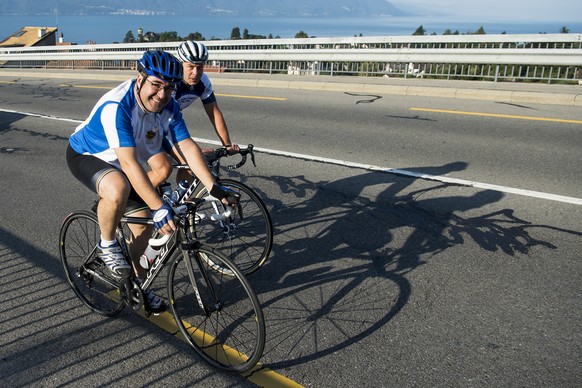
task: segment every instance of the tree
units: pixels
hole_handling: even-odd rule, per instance
[[[245,28],[243,31],[242,38],[245,39],[249,39],[250,37],[249,38],[249,33],[248,29]]]
[[[297,33],[296,32],[295,38],[307,38],[309,37],[307,33],[302,30]]]
[[[426,35],[426,32],[423,26],[421,24],[412,35],[415,36],[419,35],[421,36]]]
[[[472,34],[475,35],[485,35],[486,33],[483,27],[481,26]]]
[[[202,34],[198,32],[193,32],[195,33],[191,33],[184,39],[187,40],[198,41],[202,41],[206,40],[202,35]]]
[[[182,40],[179,36],[176,31],[165,31],[160,34],[158,42],[173,42]]]
[[[135,43],[136,41],[132,31],[130,29],[126,34],[124,40],[123,38],[123,43]]]
[[[231,32],[230,40],[231,39],[241,39],[240,27],[234,27]]]
[[[560,30],[560,33],[566,34],[570,32],[569,28],[565,27],[567,26],[562,26]]]

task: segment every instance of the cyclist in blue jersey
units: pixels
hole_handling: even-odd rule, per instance
[[[237,200],[215,182],[204,160],[200,148],[191,138],[181,113],[179,105],[172,96],[183,76],[183,67],[179,60],[169,53],[159,50],[152,50],[144,53],[138,64],[138,77],[124,82],[101,97],[86,120],[78,126],[70,138],[67,150],[67,162],[70,170],[77,179],[99,196],[97,212],[101,235],[97,255],[117,277],[128,276],[132,270],[115,239],[115,230],[123,214],[129,212],[136,216],[152,216],[156,227],[162,234],[170,234],[175,230],[172,208],[163,201],[156,189],[157,185],[167,178],[172,171],[158,167],[167,164],[168,156],[162,145],[162,140],[167,137],[173,145],[172,152],[180,156],[210,191],[212,195],[226,203],[233,203]],[[145,249],[152,229],[135,224],[131,231],[130,251],[133,270],[138,278],[143,278],[145,271],[139,264],[139,256]],[[145,294],[149,310],[155,313],[165,309],[164,302],[151,291]],[[149,174],[144,168],[147,163],[151,168]]]

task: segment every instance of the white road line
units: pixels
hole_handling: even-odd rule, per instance
[[[362,169],[393,174],[446,183],[502,192],[543,199],[573,204],[582,205],[582,199],[535,191],[515,188],[473,181],[459,179],[443,176],[437,176],[405,170],[370,165],[308,155],[255,147],[256,151],[270,154],[314,161],[331,164]],[[221,145],[219,141],[212,141],[205,139],[192,137],[195,141]]]
[[[55,120],[70,122],[76,123],[80,123],[83,121],[72,119],[64,118],[53,116],[41,114],[36,114],[34,113],[17,111],[4,109],[0,109],[0,112],[19,114],[33,117],[37,117]]]
[[[432,175],[405,170],[377,166],[314,156],[304,154],[294,153],[270,149],[255,147],[256,151],[274,155],[283,156],[319,162],[362,169],[399,175],[440,182],[489,190],[554,201],[578,205],[582,205],[582,198],[577,198],[535,191],[515,188],[473,181],[459,179],[443,176]],[[83,121],[39,114],[2,109],[0,109],[0,112],[4,112],[70,122],[80,123]],[[193,137],[194,141],[210,144],[222,145],[217,141]]]

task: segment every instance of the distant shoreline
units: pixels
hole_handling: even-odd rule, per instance
[[[137,29],[142,27],[144,32],[151,31],[157,33],[175,31],[179,36],[184,37],[191,33],[198,32],[207,40],[216,39],[229,39],[233,27],[239,27],[241,32],[246,28],[250,34],[287,38],[293,38],[300,31],[304,31],[308,36],[323,37],[383,36],[399,36],[412,35],[421,24],[428,34],[442,35],[445,30],[457,31],[461,34],[471,33],[482,27],[488,35],[501,33],[516,34],[558,33],[561,27],[567,27],[571,33],[582,33],[582,22],[530,22],[524,23],[509,21],[480,22],[476,21],[461,21],[443,18],[393,17],[319,18],[243,17],[224,16],[199,17],[185,16],[169,17],[132,15],[54,16],[5,16],[0,16],[0,42],[24,26],[57,27],[64,35],[64,41],[84,44],[89,40],[102,44],[122,42],[126,34],[130,29],[137,37]]]

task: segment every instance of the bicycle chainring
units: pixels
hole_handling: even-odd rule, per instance
[[[144,296],[143,292],[140,287],[133,279],[132,279],[127,281],[122,281],[120,285],[120,293],[125,304],[135,311],[139,310],[144,304]],[[129,293],[129,297],[126,291],[127,283],[129,282],[131,288]]]

